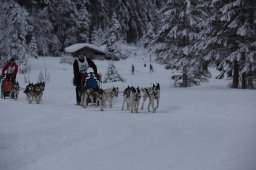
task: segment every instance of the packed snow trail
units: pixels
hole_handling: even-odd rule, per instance
[[[117,86],[122,90],[128,85],[144,87],[156,82],[161,83],[161,92],[160,107],[156,113],[148,113],[146,109],[137,114],[126,111],[121,111],[122,95],[115,99],[112,108],[106,108],[103,112],[91,105],[86,109],[75,105],[75,92],[72,83],[72,65],[58,64],[59,58],[45,58],[47,59],[32,60],[32,66],[31,81],[36,82],[40,71],[46,61],[51,80],[46,85],[44,96],[41,104],[28,104],[22,91],[18,101],[0,99],[0,170],[79,170],[83,169],[94,170],[154,170],[158,169],[165,170],[255,170],[255,163],[256,149],[254,145],[256,141],[255,132],[256,117],[255,112],[256,90],[236,90],[226,87],[227,82],[223,80],[212,80],[208,83],[198,87],[188,88],[174,88],[170,86],[169,72],[164,70],[159,66],[155,65],[156,72],[150,75],[148,69],[143,67],[143,62],[137,62],[133,59],[115,62],[118,70],[126,79],[126,83],[115,83],[103,84],[103,88]],[[104,73],[108,63],[104,61],[96,61],[100,72]],[[135,63],[135,75],[131,75],[129,70],[132,63]],[[21,74],[18,79],[22,87],[26,86]]]

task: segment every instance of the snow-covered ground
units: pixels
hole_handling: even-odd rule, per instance
[[[118,86],[121,91],[128,85],[147,87],[152,85],[152,83],[159,82],[161,87],[160,109],[155,113],[148,113],[146,109],[138,113],[131,113],[127,111],[121,111],[122,94],[115,98],[113,108],[106,108],[103,112],[91,105],[86,109],[75,105],[75,90],[72,84],[72,65],[59,64],[59,58],[41,58],[37,60],[29,60],[32,64],[30,82],[37,82],[39,73],[44,70],[44,62],[50,75],[50,80],[46,85],[44,96],[41,104],[28,104],[22,89],[18,101],[7,99],[0,99],[0,170],[255,170],[256,166],[256,137],[255,133],[256,123],[256,90],[229,89],[227,80],[219,80],[211,79],[210,82],[198,87],[186,88],[173,88],[170,79],[170,71],[164,70],[162,66],[154,64],[155,73],[149,74],[148,56],[143,60],[132,58],[115,63],[120,74],[126,79],[126,83],[116,83],[102,84],[103,88]],[[108,62],[104,61],[95,61],[99,71],[104,74],[107,68]],[[25,85],[23,75],[18,75],[18,80],[24,89]],[[135,75],[129,74],[133,63],[135,67]],[[148,67],[142,67],[146,61]]]

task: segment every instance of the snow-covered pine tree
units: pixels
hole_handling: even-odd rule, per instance
[[[238,0],[230,1],[226,0],[222,1],[218,0],[212,0],[212,16],[209,20],[208,30],[209,36],[208,40],[205,41],[205,45],[210,51],[208,58],[214,58],[218,69],[222,72],[219,78],[223,77],[226,72],[228,76],[233,77],[232,88],[239,88],[239,77],[242,77],[242,88],[252,87],[252,75],[255,74],[256,68],[255,66],[256,62],[256,53],[255,48],[256,34],[255,11],[256,1],[250,0]]]
[[[38,50],[36,40],[34,36],[33,35],[29,44],[29,51],[31,56],[35,58],[38,58]]]
[[[50,20],[49,8],[47,6],[48,4],[41,3],[39,2],[35,2],[32,7],[30,21],[31,25],[33,25],[33,29],[32,34],[36,41],[38,50],[38,55],[52,55],[50,54],[56,55],[59,53],[60,47],[60,43],[55,33],[54,34],[54,29],[53,25]],[[41,6],[46,6],[42,9]]]
[[[121,82],[119,81],[123,82],[125,81],[118,72],[116,68],[116,67],[113,62],[111,62],[108,64],[107,71],[104,77],[104,81],[103,81],[104,83],[115,82]]]
[[[105,36],[106,38],[105,31],[104,33],[101,27],[100,27],[96,29],[94,29],[94,30],[91,36],[92,36],[91,40],[92,38],[92,43],[97,45],[100,46],[105,42]]]
[[[54,26],[57,32],[57,36],[61,43],[61,49],[63,50],[65,47],[75,43],[82,42],[84,42],[88,40],[89,24],[90,18],[89,14],[86,9],[86,1],[85,0],[81,2],[77,1],[75,2],[71,0],[63,0],[61,1],[57,0],[53,0],[50,10],[52,18],[54,21]]]
[[[148,30],[147,33],[143,35],[139,41],[142,46],[146,48],[150,47],[149,46],[152,42],[156,35],[154,29],[153,25],[150,23],[149,22],[147,29]]]
[[[122,36],[121,31],[122,31],[120,23],[117,17],[116,13],[114,13],[112,17],[111,22],[109,23],[107,31],[106,31],[103,44],[106,45],[107,51],[109,52],[108,57],[114,60],[117,60],[122,59],[127,57],[127,56],[123,54],[118,50],[117,43],[122,40]]]
[[[2,14],[4,16],[0,17],[5,21],[1,21],[5,24],[3,28],[4,36],[1,36],[1,38],[5,38],[0,40],[1,43],[5,44],[0,46],[6,48],[0,50],[4,53],[2,54],[9,57],[14,57],[17,59],[18,63],[24,63],[27,61],[26,48],[27,50],[26,37],[27,36],[29,31],[33,28],[29,25],[28,20],[28,13],[26,10],[13,0],[9,0],[11,1],[4,1],[1,5],[3,9]]]
[[[178,74],[172,77],[176,82],[180,80],[179,86],[186,87],[193,85],[198,85],[201,81],[206,81],[209,76],[209,72],[207,70],[203,70],[203,61],[201,57],[194,54],[194,50],[193,46],[197,39],[197,34],[199,33],[199,29],[197,26],[198,22],[200,22],[205,17],[201,10],[201,7],[197,5],[200,0],[171,0],[173,1],[168,1],[167,6],[162,10],[165,16],[163,22],[165,23],[163,27],[156,36],[154,42],[157,43],[156,53],[157,55],[157,61],[165,66],[166,69],[174,69],[178,70]]]
[[[111,21],[108,26],[107,32],[105,36],[105,40],[107,40],[103,43],[107,45],[107,48],[112,48],[113,44],[118,41],[122,38],[121,33],[121,26],[116,14],[117,13],[114,13],[111,19]]]
[[[90,0],[78,0],[80,1],[75,1],[76,12],[74,13],[76,14],[75,17],[78,28],[77,33],[76,31],[77,37],[77,42],[87,42],[89,41],[90,33],[89,28],[90,30],[91,19],[91,15],[88,11],[86,7],[87,6],[90,4]]]

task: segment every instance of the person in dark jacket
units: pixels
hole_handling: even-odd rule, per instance
[[[77,53],[77,59],[74,61],[73,66],[74,78],[74,82],[73,82],[76,87],[76,99],[77,105],[80,105],[81,99],[78,93],[80,89],[84,86],[86,77],[88,76],[87,73],[88,66],[89,67],[93,68],[94,74],[98,80],[100,80],[100,76],[97,72],[97,68],[95,64],[90,58],[86,57],[83,51],[81,51]]]

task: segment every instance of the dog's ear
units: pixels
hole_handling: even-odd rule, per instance
[[[160,88],[160,84],[158,82],[157,87],[159,90]]]

